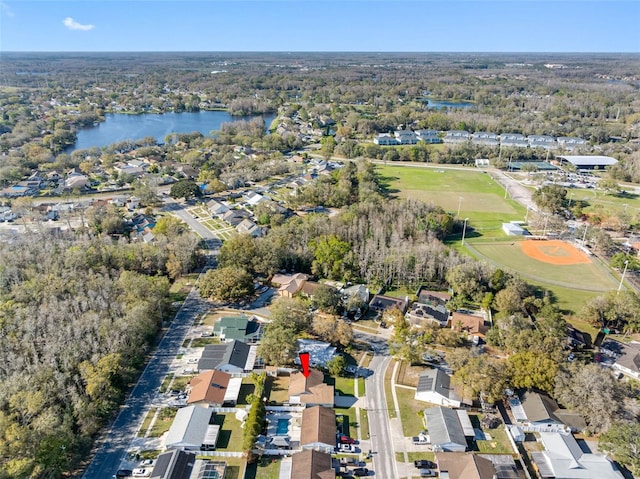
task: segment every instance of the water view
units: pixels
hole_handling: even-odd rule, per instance
[[[476,106],[474,103],[463,101],[451,101],[441,100],[423,99],[426,103],[428,108],[433,109],[456,108],[468,108]]]
[[[101,147],[125,140],[136,140],[151,136],[159,142],[164,142],[164,138],[171,133],[189,133],[197,131],[206,136],[210,135],[211,131],[219,130],[223,123],[254,118],[255,117],[235,117],[224,111],[201,111],[197,112],[191,112],[156,114],[106,114],[106,121],[92,127],[80,129],[77,133],[77,140],[74,146],[69,148],[69,152],[80,149],[87,149],[95,146]],[[265,128],[268,128],[276,116],[275,112],[270,114],[261,115],[265,122]]]

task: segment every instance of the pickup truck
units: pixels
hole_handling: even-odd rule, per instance
[[[418,445],[425,445],[430,443],[430,439],[428,435],[422,435],[418,436],[415,436],[411,439],[413,439],[413,444]]]

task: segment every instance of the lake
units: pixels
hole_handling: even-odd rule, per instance
[[[151,136],[161,143],[168,134],[175,133],[189,133],[197,131],[206,136],[210,135],[211,131],[219,130],[223,123],[254,118],[256,116],[242,117],[232,116],[225,111],[201,111],[197,112],[190,112],[155,114],[105,114],[105,121],[91,127],[83,128],[77,131],[77,141],[67,152],[94,147],[101,147],[125,140],[136,140]],[[270,114],[258,115],[264,119],[267,129],[276,116],[275,112]]]
[[[459,101],[435,100],[427,98],[420,99],[427,104],[427,108],[431,109],[435,109],[454,108],[452,109],[461,108],[470,108],[476,106],[473,102]]]

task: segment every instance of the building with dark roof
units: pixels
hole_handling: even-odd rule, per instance
[[[521,395],[521,405],[526,418],[524,421],[534,426],[538,425],[542,426],[551,425],[565,425],[573,431],[580,431],[586,428],[586,423],[583,417],[578,414],[566,409],[561,409],[553,399],[546,395],[532,391],[527,391]]]
[[[196,461],[196,454],[180,450],[172,450],[159,455],[151,473],[150,479],[189,479]]]
[[[381,313],[388,309],[393,308],[398,308],[404,314],[406,311],[408,304],[408,298],[403,298],[405,299],[381,295],[374,295],[369,304],[369,308]]]
[[[420,374],[414,398],[417,400],[449,407],[460,407],[461,403],[461,399],[451,386],[451,377],[439,368],[434,368],[424,371]]]
[[[252,370],[254,366],[256,354],[256,346],[251,346],[241,341],[234,340],[230,343],[209,345],[206,346],[198,363],[198,370],[206,370],[217,369],[229,373],[237,373],[248,372]]]
[[[220,338],[221,342],[230,342],[234,340],[238,340],[247,343],[254,343],[260,340],[263,331],[262,324],[254,318],[249,318],[243,315],[241,316],[236,316],[222,317],[214,323],[213,330],[213,335]]]
[[[446,327],[449,320],[450,314],[446,307],[442,304],[436,303],[430,303],[414,302],[405,316],[410,323],[415,326],[424,326],[429,323],[436,324],[441,327]]]

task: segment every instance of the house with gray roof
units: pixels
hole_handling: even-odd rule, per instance
[[[433,302],[424,303],[420,302],[415,302],[407,312],[405,317],[409,323],[415,326],[424,326],[427,324],[436,324],[441,327],[446,327],[449,321],[450,314],[445,305]]]
[[[442,139],[439,131],[435,130],[417,130],[415,133],[420,141],[423,141],[429,144],[433,144],[442,143]]]
[[[546,135],[529,135],[528,138],[529,147],[532,148],[557,149],[558,145],[555,137],[553,137]]]
[[[446,132],[444,139],[444,143],[463,143],[471,140],[471,135],[469,132],[460,130],[452,130]]]
[[[494,133],[488,132],[473,132],[471,139],[472,143],[479,145],[492,146],[497,146],[499,142],[498,141],[498,135]]]
[[[585,139],[576,137],[558,137],[557,140],[559,147],[570,151],[578,147],[587,145],[587,141]]]
[[[456,410],[439,406],[424,409],[424,418],[430,441],[434,451],[441,452],[465,452],[467,448],[467,443],[464,431],[457,414]]]
[[[387,133],[381,133],[383,134],[379,134],[373,139],[374,144],[381,146],[385,146],[398,145],[399,143],[398,139],[391,135]]]
[[[557,432],[539,432],[540,440],[544,448],[542,452],[532,452],[531,455],[540,476],[545,479],[620,479],[624,477],[613,462],[603,455],[584,452],[575,439],[572,434],[564,434]]]
[[[623,343],[611,340],[604,342],[603,346],[611,350],[615,351],[615,361],[612,367],[625,375],[635,379],[640,379],[640,343],[633,341],[629,343]],[[615,343],[615,349],[613,346]]]
[[[561,409],[555,401],[547,395],[531,391],[527,391],[521,395],[521,404],[525,417],[524,421],[532,426],[550,427],[552,425],[562,425],[566,426],[573,431],[581,431],[586,428],[586,422],[582,416],[572,411],[565,409]]]
[[[241,341],[233,340],[232,342],[224,344],[215,344],[206,346],[198,363],[198,370],[206,370],[217,369],[231,374],[236,373],[248,372],[252,370],[255,363],[257,346],[252,346]]]
[[[517,133],[502,133],[500,136],[500,145],[503,147],[527,147],[528,145],[527,137],[525,135]]]
[[[165,452],[159,455],[151,472],[150,479],[188,479],[191,475],[193,469],[196,462],[196,454],[191,452],[177,449]]]
[[[414,398],[417,400],[449,407],[460,407],[461,403],[461,399],[451,386],[451,377],[439,368],[434,368],[422,372],[419,377],[418,384]]]
[[[164,442],[167,449],[177,449],[198,451],[215,448],[220,427],[219,425],[210,425],[210,421],[212,416],[212,410],[208,408],[193,405],[179,409],[168,432]]]

